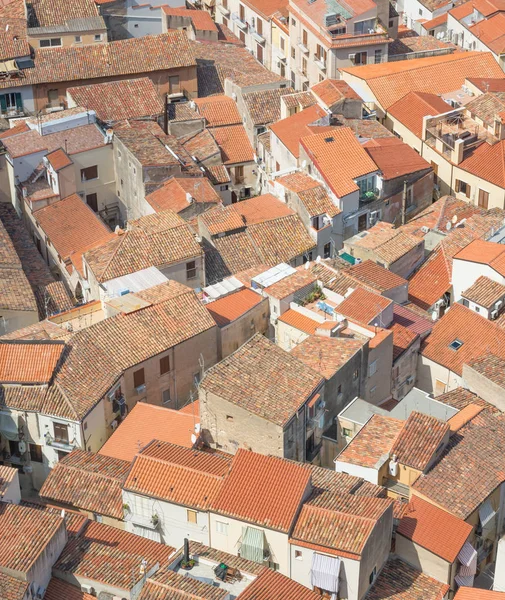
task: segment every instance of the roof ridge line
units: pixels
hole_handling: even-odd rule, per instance
[[[148,459],[157,463],[178,467],[187,470],[204,475],[209,476],[217,480],[224,480],[225,475],[220,475],[206,471],[199,470],[199,469],[171,461],[172,460],[166,460],[161,458],[148,455],[144,454],[138,454],[138,457],[141,458]]]

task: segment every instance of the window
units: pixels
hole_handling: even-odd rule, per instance
[[[480,308],[477,306],[475,306],[475,312],[479,313],[480,312]]]
[[[309,45],[308,44],[308,33],[306,30],[302,30],[302,44],[305,46]]]
[[[303,560],[302,551],[298,550],[295,550],[295,559],[299,560]]]
[[[365,198],[369,195],[373,194],[375,190],[376,186],[376,176],[372,176],[363,179],[357,182],[357,184],[360,190],[360,198]]]
[[[463,306],[468,307],[469,307],[469,301],[467,299],[463,299],[462,302]]]
[[[170,388],[162,391],[162,403],[165,405],[171,402]]]
[[[56,442],[68,444],[68,426],[64,424],[57,423],[53,423],[54,433],[54,438]]]
[[[160,360],[160,375],[164,375],[170,371],[170,358],[168,355],[163,357]]]
[[[373,570],[370,574],[369,578],[369,582],[371,585],[374,581],[376,577],[377,572],[377,568],[375,566]]]
[[[419,16],[422,16],[423,12],[422,14],[422,9],[419,9]]]
[[[291,55],[292,59],[296,59],[296,52],[294,47],[292,47],[291,50]]]
[[[351,437],[352,433],[352,431],[351,430],[347,428],[343,428],[342,431],[343,436],[346,437]]]
[[[197,512],[193,510],[187,509],[187,522],[190,523],[196,524],[197,522]]]
[[[478,206],[485,209],[488,209],[489,193],[489,192],[479,189],[478,200]]]
[[[133,373],[134,386],[135,388],[139,388],[140,386],[145,385],[145,375],[144,368],[141,368]]]
[[[389,28],[392,28],[394,25],[394,21],[390,20],[389,23]]]
[[[169,94],[173,94],[181,92],[180,91],[180,85],[179,76],[169,76]]]
[[[259,44],[257,44],[257,49],[256,56],[258,61],[262,64],[263,64],[263,47]]]
[[[103,523],[103,516],[99,514],[93,512],[94,520],[99,523]]]
[[[366,65],[367,63],[367,52],[360,52],[353,55],[349,55],[349,58],[353,64],[358,65]]]
[[[438,185],[438,164],[432,161],[431,162],[431,166],[433,170],[434,176],[434,184],[437,185]]]
[[[86,202],[94,212],[98,212],[98,210],[97,193],[94,193],[86,195]]]
[[[58,106],[59,102],[59,94],[58,89],[49,89],[47,95],[48,99],[48,103],[53,107],[54,107]]]
[[[186,276],[187,280],[195,279],[196,277],[196,261],[191,261],[187,263],[186,264]]]
[[[281,63],[280,68],[280,76],[284,78],[285,78],[286,74],[286,68],[284,64],[285,63]]]
[[[243,5],[241,4],[239,4],[239,16],[240,20],[244,22],[245,20],[245,9]]]
[[[22,98],[20,93],[9,93],[0,95],[0,109],[2,113],[14,111],[22,111],[23,107]]]
[[[57,450],[56,455],[57,453],[57,456],[58,462],[62,460],[68,456],[68,453],[63,451]]]
[[[40,48],[53,47],[57,47],[62,46],[62,43],[61,38],[52,38],[50,39],[40,40],[39,44]]]
[[[95,164],[95,166],[88,167],[84,169],[81,169],[81,181],[87,181],[91,180],[98,179],[98,168]]]
[[[329,258],[331,255],[331,243],[329,242],[323,246],[323,254],[324,258]]]
[[[285,40],[281,35],[280,37],[280,48],[283,52],[285,49]]]
[[[446,392],[446,387],[445,383],[437,379],[436,378],[435,385],[435,396],[441,395],[442,394]]]
[[[353,380],[354,380],[358,379],[359,375],[359,370],[355,370],[353,374]]]
[[[222,4],[225,9],[228,9],[228,0],[222,0]]]
[[[338,395],[340,395],[342,392],[342,385],[341,383],[338,387],[337,394]]]
[[[382,49],[376,49],[374,55],[374,60],[375,64],[380,64],[382,61]]]
[[[42,447],[42,446],[34,444],[29,444],[30,457],[32,462],[36,462],[41,463],[43,462]]]
[[[234,175],[235,173],[235,182],[236,184],[243,183],[244,179],[244,167],[243,165],[235,167]]]
[[[375,386],[370,389],[370,400],[374,399],[375,398],[376,390],[376,386]]]
[[[305,75],[306,77],[307,73],[307,62],[306,58],[302,57],[301,66],[301,70],[304,76]]]
[[[74,38],[75,43],[81,43],[82,41],[82,37],[80,35],[76,35]]]
[[[216,532],[223,535],[228,535],[228,523],[223,522],[219,521],[216,521]]]
[[[319,82],[320,82],[324,81],[325,77],[324,76],[320,74],[318,78]]]
[[[296,20],[292,18],[291,19],[291,24],[292,26],[296,26]]]
[[[413,190],[411,187],[407,189],[406,198],[406,208],[409,208],[413,206],[414,205],[413,196]]]
[[[259,35],[263,35],[263,25],[262,21],[258,16],[256,19],[256,30]]]
[[[461,340],[457,339],[454,340],[454,341],[449,344],[449,347],[454,350],[457,350],[462,347],[463,343]]]
[[[459,192],[466,195],[467,198],[470,198],[471,188],[467,183],[456,179],[455,184],[455,188],[456,192]]]
[[[95,34],[94,36],[94,40],[95,42],[99,42],[103,40],[103,35],[101,34]]]

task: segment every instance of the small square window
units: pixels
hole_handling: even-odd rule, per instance
[[[94,37],[94,41],[97,42],[102,41],[103,37],[102,34],[95,34]]]
[[[163,357],[160,360],[160,375],[167,374],[170,370],[170,358],[168,355]]]
[[[454,350],[458,350],[463,344],[463,342],[458,339],[455,340],[449,344],[449,347]]]
[[[369,582],[371,585],[374,581],[376,577],[377,572],[377,568],[375,566],[373,570],[370,574],[369,578]]]
[[[299,560],[303,560],[302,551],[298,550],[295,550],[295,559]]]
[[[94,514],[94,520],[98,523],[103,523],[103,516],[99,514],[95,513]]]
[[[80,35],[76,35],[74,39],[75,39],[75,43],[81,43],[82,41],[82,37]]]
[[[197,274],[196,267],[196,261],[191,261],[187,263],[186,264],[186,276],[187,280],[195,279]]]
[[[188,509],[187,512],[187,522],[190,523],[196,524],[197,522],[197,512],[193,510]]]
[[[162,395],[162,403],[165,405],[169,404],[171,402],[170,389],[165,389],[167,390],[163,390]]]
[[[351,437],[352,433],[352,431],[351,430],[347,428],[343,428],[342,433],[344,437]]]
[[[480,308],[477,306],[475,306],[475,312],[479,313],[480,312]]]
[[[228,523],[223,522],[219,521],[216,521],[216,532],[221,534],[223,535],[227,535],[228,533]]]

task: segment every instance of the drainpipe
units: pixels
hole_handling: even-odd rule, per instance
[[[407,191],[408,181],[406,180],[405,179],[404,184],[402,198],[402,208],[401,221],[402,225],[405,225],[406,221],[406,211],[407,195]]]

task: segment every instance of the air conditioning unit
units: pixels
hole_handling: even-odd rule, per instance
[[[349,54],[349,59],[353,64],[355,61],[356,54]]]
[[[492,312],[491,310],[490,317],[492,320],[496,319],[498,315],[498,311],[497,310],[493,310]]]
[[[95,591],[93,586],[86,584],[82,584],[81,587],[81,591],[88,594],[93,595],[95,594]]]
[[[407,385],[411,385],[415,380],[414,376],[409,376],[406,381]]]
[[[137,393],[139,395],[145,392],[146,390],[146,384],[143,384],[135,388]]]
[[[497,310],[503,305],[503,301],[501,300],[495,303],[495,309]]]
[[[421,231],[425,234],[429,233],[430,229],[430,228],[426,226],[422,226],[421,229]]]

